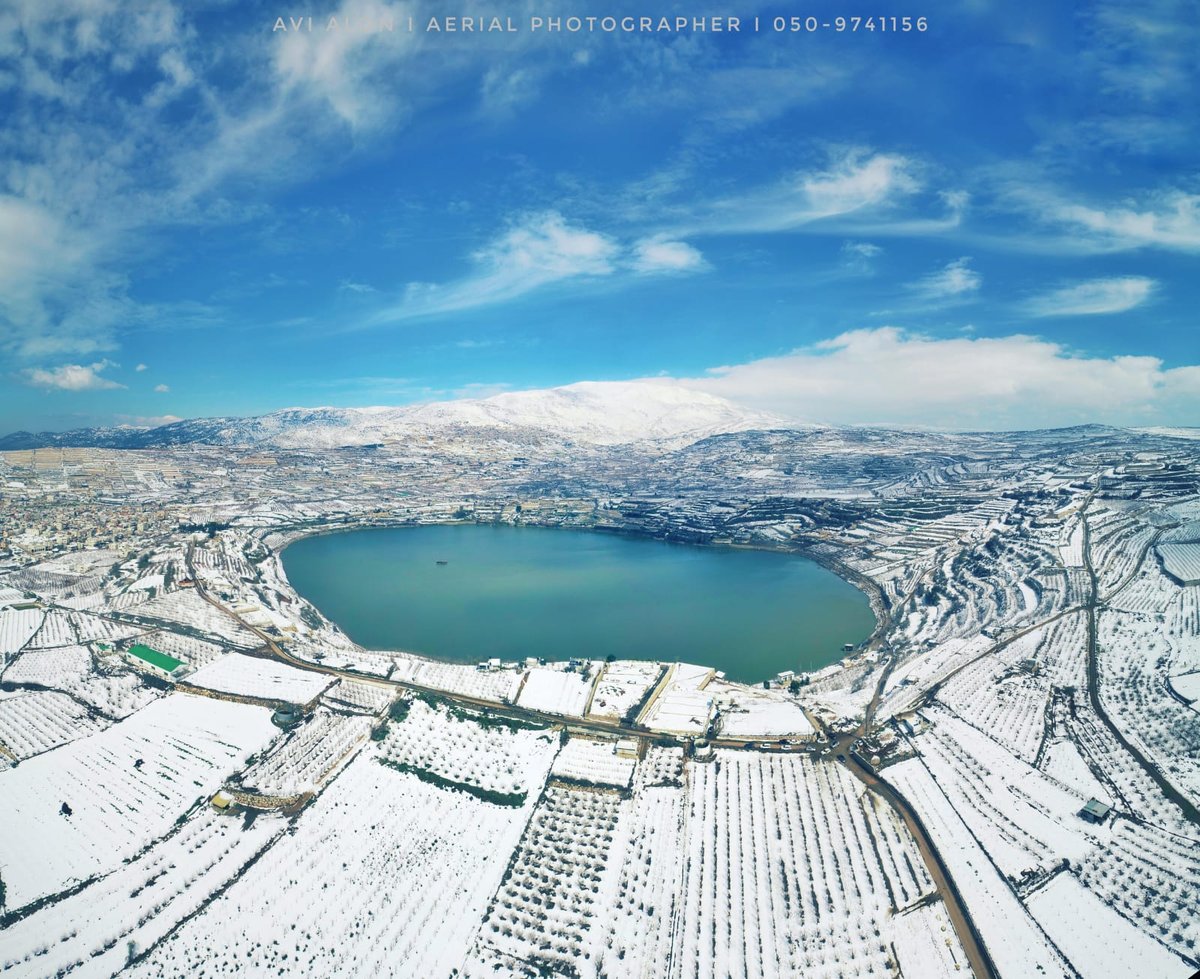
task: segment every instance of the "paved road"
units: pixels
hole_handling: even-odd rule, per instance
[[[937,889],[943,900],[953,927],[977,979],[998,979],[998,974],[984,944],[970,917],[945,863],[920,819],[905,798],[888,783],[878,778],[870,769],[847,750],[837,756],[840,763],[871,790],[890,804],[896,811],[913,837]]]

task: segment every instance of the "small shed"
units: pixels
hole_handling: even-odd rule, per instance
[[[625,738],[617,741],[614,747],[614,752],[617,756],[629,758],[639,759],[641,743],[639,739],[633,738]]]
[[[1092,797],[1079,812],[1078,815],[1085,820],[1092,823],[1101,823],[1111,811],[1111,806]]]

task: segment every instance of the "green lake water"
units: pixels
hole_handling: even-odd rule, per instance
[[[753,683],[787,669],[814,670],[841,658],[843,643],[859,643],[871,633],[875,622],[865,595],[830,571],[799,556],[761,551],[698,547],[594,532],[525,527],[456,525],[360,530],[302,539],[287,547],[282,558],[292,586],[363,647],[404,650],[447,660],[474,662],[492,657],[512,659],[622,658],[693,662],[723,670],[729,678]]]

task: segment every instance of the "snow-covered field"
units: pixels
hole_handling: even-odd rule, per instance
[[[266,976],[448,976],[462,963],[528,816],[528,810],[493,805],[463,793],[447,791],[379,764],[376,754],[365,750],[301,818],[293,834],[285,836],[201,914],[190,921],[128,974],[139,977],[227,974]]]
[[[1062,951],[1083,979],[1106,979],[1113,976],[1184,976],[1189,974],[1189,967],[1182,959],[1135,927],[1079,884],[1071,873],[1061,873],[1026,900],[1029,910],[1048,936]]]
[[[271,660],[232,653],[209,664],[185,678],[189,684],[208,689],[263,699],[305,704],[313,700],[337,680],[328,674],[303,670]]]
[[[518,706],[547,713],[579,717],[585,713],[592,690],[594,675],[539,667],[528,671],[517,701]]]
[[[242,774],[242,786],[265,795],[287,797],[315,790],[336,772],[368,735],[371,725],[369,718],[361,716],[345,717],[335,715],[320,710],[298,729],[291,732]]]
[[[897,787],[914,807],[926,828],[931,833],[987,949],[1001,976],[1040,976],[1067,979],[1071,974],[1069,967],[993,865],[957,811],[919,760],[909,760],[887,768],[888,781]]]
[[[16,908],[96,874],[108,872],[170,829],[175,819],[218,788],[227,776],[277,734],[266,709],[174,693],[151,704],[121,723],[32,759],[0,775],[0,792],[4,800],[4,831],[0,836],[0,875],[6,883],[8,907]]]
[[[412,702],[408,715],[402,722],[390,721],[387,736],[379,748],[379,758],[391,764],[421,770],[453,784],[514,797],[536,796],[558,747],[558,735],[549,731],[511,727],[495,721],[453,712],[444,707],[432,707],[419,699]]]
[[[286,822],[262,815],[249,826],[204,808],[183,824],[181,828],[91,886],[0,931],[0,972],[17,976],[48,976],[66,973],[81,979],[105,979],[123,969],[131,953],[143,953],[204,903],[219,894],[232,877],[285,830]]]
[[[788,737],[806,739],[815,735],[815,729],[798,703],[777,690],[754,689],[714,680],[705,690],[715,698],[719,713],[718,735],[730,738],[773,738]]]
[[[551,774],[563,778],[599,785],[627,788],[632,780],[636,759],[616,755],[615,742],[611,740],[594,740],[589,738],[571,737],[562,748],[551,767]]]
[[[697,735],[705,732],[714,712],[714,699],[704,688],[713,676],[713,671],[709,668],[689,664],[677,663],[672,665],[665,685],[643,713],[639,721],[651,730],[673,733]]]
[[[28,643],[39,628],[45,613],[39,609],[7,609],[0,612],[0,666]]]
[[[657,679],[661,671],[659,664],[651,662],[622,660],[604,664],[588,713],[589,716],[617,719],[624,718],[639,705]]]
[[[66,694],[52,691],[34,691],[0,698],[0,744],[19,759],[25,759],[65,743],[98,731],[103,725],[92,718],[87,710]]]

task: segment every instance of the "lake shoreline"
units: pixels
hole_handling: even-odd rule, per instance
[[[313,538],[373,530],[415,530],[435,528],[468,527],[503,529],[565,530],[585,534],[672,545],[696,552],[723,550],[780,555],[799,558],[828,572],[863,596],[870,611],[873,626],[865,636],[858,630],[849,630],[830,652],[829,661],[817,665],[788,663],[785,668],[805,673],[815,673],[841,662],[873,643],[887,623],[886,610],[882,594],[872,581],[828,554],[791,544],[749,543],[690,539],[680,540],[668,535],[649,534],[625,528],[577,523],[567,525],[530,519],[512,522],[502,520],[436,519],[425,521],[394,521],[384,519],[277,529],[262,535],[276,537],[275,541],[264,543],[275,558],[281,580],[324,621],[335,627],[356,646],[365,651],[445,663],[471,663],[494,657],[495,653],[484,643],[478,652],[456,656],[397,648],[395,644],[363,643],[352,637],[346,626],[297,588],[284,567],[284,554],[292,544]],[[664,662],[688,658],[684,656],[656,656],[647,651],[645,655],[621,656],[615,658]],[[766,675],[737,682],[753,683],[772,678],[778,670],[772,670]],[[849,640],[854,640],[852,653],[841,649]],[[693,658],[704,663],[709,657],[699,655]],[[814,655],[810,649],[806,659],[811,660]],[[797,651],[796,659],[807,655]]]

